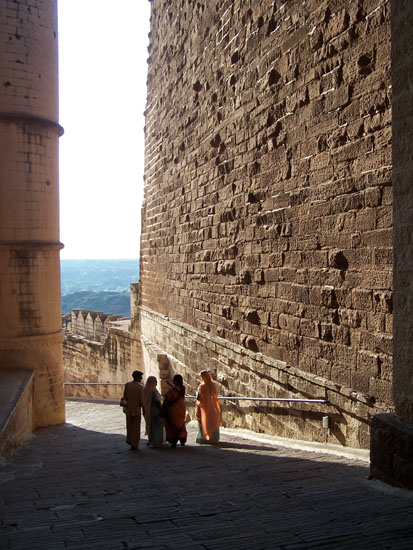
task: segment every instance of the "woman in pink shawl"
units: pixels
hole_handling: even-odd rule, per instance
[[[218,402],[216,388],[213,380],[209,372],[205,370],[200,373],[201,383],[198,388],[197,394],[196,411],[196,415],[199,425],[198,434],[196,440],[197,443],[208,443],[210,444],[219,442],[219,427],[221,423],[220,414],[220,407]]]

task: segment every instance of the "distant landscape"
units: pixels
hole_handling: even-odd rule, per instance
[[[126,317],[130,317],[130,304],[129,291],[130,283],[139,281],[139,260],[61,260],[61,277],[62,313],[69,313],[73,309],[83,309],[123,315]]]

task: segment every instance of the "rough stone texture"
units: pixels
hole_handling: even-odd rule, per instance
[[[267,356],[247,350],[243,347],[216,336],[205,337],[203,332],[192,327],[156,314],[150,310],[141,308],[142,340],[143,356],[146,376],[154,375],[161,380],[161,387],[164,392],[168,382],[177,371],[184,376],[188,394],[194,394],[199,382],[198,371],[193,368],[195,364],[209,369],[216,381],[219,396],[251,397],[256,398],[295,398],[328,400],[327,404],[289,402],[261,402],[225,400],[221,402],[223,425],[231,427],[241,427],[286,437],[339,444],[355,447],[369,447],[369,420],[373,414],[389,411],[387,407],[378,403],[373,404],[366,396],[346,387],[316,376]],[[329,429],[322,428],[322,419],[325,415],[329,417]],[[155,339],[167,342],[167,350],[154,343]]]
[[[142,335],[142,353],[143,363],[145,367],[145,375],[147,379],[150,376],[155,376],[159,382],[159,390],[164,397],[170,388],[170,384],[174,374],[180,372],[185,372],[185,366],[177,361],[170,355],[169,355],[162,349],[151,341],[146,337]],[[186,376],[185,383],[187,390],[187,396],[192,390],[192,394],[195,395],[194,384],[189,384]]]
[[[140,287],[139,283],[131,283],[130,286],[130,314],[132,322],[139,316],[139,295],[140,297],[139,291]]]
[[[395,315],[394,324],[394,396],[397,413],[404,422],[413,427],[413,370],[412,366],[413,348],[413,291],[412,287],[413,273],[413,209],[413,190],[412,186],[413,166],[412,148],[413,136],[413,99],[411,78],[413,67],[413,46],[411,36],[411,30],[413,23],[413,6],[411,2],[393,2],[392,17],[392,74],[394,106],[392,121],[393,129],[394,187],[394,217],[395,221],[394,254]]]
[[[129,320],[125,320],[128,324],[123,328],[116,328],[116,323],[109,322],[105,329],[105,337],[100,341],[92,340],[93,329],[89,337],[75,333],[77,326],[72,324],[72,333],[66,333],[63,345],[63,360],[65,387],[65,396],[116,399],[121,397],[123,386],[126,382],[131,380],[131,374],[134,370],[142,368],[141,351],[141,343],[139,338],[128,330]],[[86,318],[93,318],[95,312],[87,312]],[[85,383],[81,385],[69,384],[69,382],[80,383]],[[77,315],[83,319],[82,311]],[[103,385],[88,385],[87,383],[99,384]],[[72,314],[72,319],[76,317]]]
[[[413,490],[413,428],[400,421],[395,414],[384,414],[374,416],[372,421],[370,454],[371,458],[371,476],[393,485]]]
[[[192,387],[197,372],[206,366],[227,381],[227,392],[276,396],[281,388],[275,377],[266,375],[266,362],[273,358],[307,375],[295,393],[313,398],[314,385],[327,389],[334,383],[348,395],[340,395],[341,420],[350,432],[340,433],[341,443],[368,447],[368,425],[375,405],[392,408],[392,249],[390,5],[380,0],[338,1],[254,1],[167,2],[153,0],[146,117],[146,157],[140,273],[142,307],[154,313],[153,326],[142,319],[142,334],[180,366]],[[279,434],[293,424],[300,437],[325,438],[318,421],[308,417],[304,423],[292,410],[276,415],[276,427],[263,415],[262,423],[251,417],[251,427]],[[248,360],[255,355],[254,365],[246,370],[239,351],[226,363],[210,361],[221,354],[222,341],[244,350]],[[353,394],[366,396],[363,413],[354,414]],[[192,326],[205,344],[206,354],[199,354]],[[176,322],[183,325],[178,341],[171,327]],[[154,317],[167,316],[173,324],[167,328]]]
[[[389,483],[413,489],[413,372],[412,365],[413,297],[412,282],[413,272],[412,237],[413,215],[412,209],[413,199],[412,181],[413,167],[411,148],[413,137],[413,119],[411,82],[413,51],[411,32],[413,21],[413,3],[404,1],[392,1],[392,78],[393,110],[392,114],[393,148],[394,239],[394,342],[393,393],[397,417],[390,415],[381,415],[373,420],[371,435],[371,471],[373,476]]]
[[[63,386],[60,284],[58,194],[58,138],[62,130],[58,124],[57,65],[57,13],[55,0],[19,0],[0,2],[0,40],[1,46],[0,67],[1,80],[0,87],[0,277],[1,289],[0,312],[0,366],[33,369],[34,373],[33,388],[33,427],[65,422]],[[30,431],[32,418],[28,414],[27,420]]]

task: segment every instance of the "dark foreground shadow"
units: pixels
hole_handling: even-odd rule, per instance
[[[2,548],[51,548],[55,549],[128,548],[215,550],[228,548],[251,549],[279,548],[285,550],[317,548],[405,548],[413,535],[410,502],[387,495],[378,495],[366,480],[368,468],[362,463],[238,440],[224,441],[217,445],[197,445],[190,442],[186,447],[150,449],[143,438],[138,451],[130,451],[123,434],[110,434],[66,424],[36,431],[33,437],[0,471]]]

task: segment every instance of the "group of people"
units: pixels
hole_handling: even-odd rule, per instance
[[[141,411],[143,411],[148,439],[148,446],[153,447],[161,447],[168,442],[174,449],[180,443],[183,447],[187,442],[185,388],[181,374],[175,374],[171,386],[163,400],[161,395],[157,388],[157,378],[150,375],[143,386],[142,382],[143,374],[140,370],[132,373],[133,380],[125,385],[121,404],[126,415],[126,442],[131,446],[131,450],[136,450],[139,446],[141,427]],[[196,417],[199,426],[196,440],[198,444],[209,443],[217,443],[219,439],[219,427],[221,423],[221,414],[214,382],[209,372],[204,369],[200,374],[200,383],[196,395]]]

